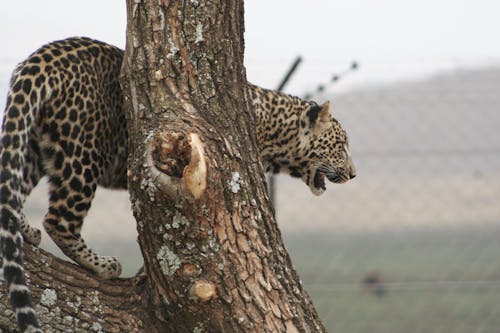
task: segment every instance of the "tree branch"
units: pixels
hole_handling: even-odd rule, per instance
[[[43,328],[48,332],[143,332],[147,331],[143,318],[147,318],[143,301],[147,288],[145,276],[126,279],[102,280],[90,272],[29,244],[25,244],[23,248],[27,275],[34,300],[37,305],[36,310]],[[16,322],[4,289],[0,293],[0,332],[17,332]]]

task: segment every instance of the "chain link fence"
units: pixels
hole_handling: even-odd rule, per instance
[[[378,86],[314,98],[319,102],[330,98],[334,114],[349,132],[352,153],[357,169],[357,178],[343,185],[327,184],[328,188],[322,197],[314,197],[301,181],[285,176],[278,176],[276,180],[276,215],[292,259],[329,332],[344,333],[450,333],[500,333],[500,154],[500,67],[450,72],[427,80]],[[125,275],[133,275],[141,264],[141,257],[135,240],[135,228],[126,193],[99,190],[84,231],[90,244],[104,255],[117,255],[125,266]],[[46,188],[42,185],[33,194],[26,207],[28,219],[41,229],[41,218],[47,209]],[[13,63],[0,68],[0,98],[5,102],[6,89]],[[55,253],[59,252],[43,234],[42,246]],[[101,235],[110,233],[115,235],[113,244]],[[110,205],[117,208],[111,212]]]
[[[329,332],[358,333],[500,332],[500,137],[500,67],[483,69],[455,71],[418,82],[410,82],[367,88],[337,95],[319,97],[332,100],[333,112],[349,133],[352,153],[357,169],[357,178],[343,185],[330,184],[323,197],[315,198],[300,181],[280,175],[276,182],[276,214],[293,261]]]

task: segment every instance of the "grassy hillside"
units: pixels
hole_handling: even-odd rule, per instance
[[[385,231],[365,233],[285,233],[286,242],[293,261],[323,320],[330,332],[355,333],[418,333],[441,332],[465,333],[478,332],[498,333],[500,325],[500,265],[497,257],[500,252],[500,227],[477,228],[471,227],[457,227],[440,229]],[[382,298],[366,291],[361,282],[366,275],[377,271],[383,278],[386,292]]]

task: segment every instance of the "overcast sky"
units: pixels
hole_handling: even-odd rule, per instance
[[[359,72],[347,77],[337,87],[330,87],[332,91],[345,89],[357,85],[387,80],[404,79],[427,75],[437,70],[447,70],[464,67],[500,64],[500,1],[496,0],[345,0],[341,1],[331,0],[247,0],[245,5],[246,37],[246,61],[248,80],[266,87],[274,87],[296,55],[303,55],[304,61],[287,90],[299,95],[315,87],[317,83],[329,80],[333,73],[344,70],[352,60],[358,60],[361,65]],[[0,16],[0,82],[5,82],[15,64],[41,45],[49,41],[77,35],[85,35],[124,47],[126,18],[124,0],[38,0],[2,1]]]

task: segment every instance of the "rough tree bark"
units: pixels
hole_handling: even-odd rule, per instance
[[[47,331],[62,332],[325,332],[321,322],[291,263],[275,221],[267,192],[253,132],[255,120],[245,100],[246,73],[243,64],[244,39],[243,1],[147,1],[127,0],[128,21],[126,54],[122,71],[122,77],[130,139],[129,184],[133,210],[138,224],[139,240],[145,264],[144,273],[132,279],[102,281],[83,270],[26,244],[25,257],[35,301],[42,323]],[[3,294],[0,306],[0,330],[13,332],[12,318],[2,312],[9,307]]]

